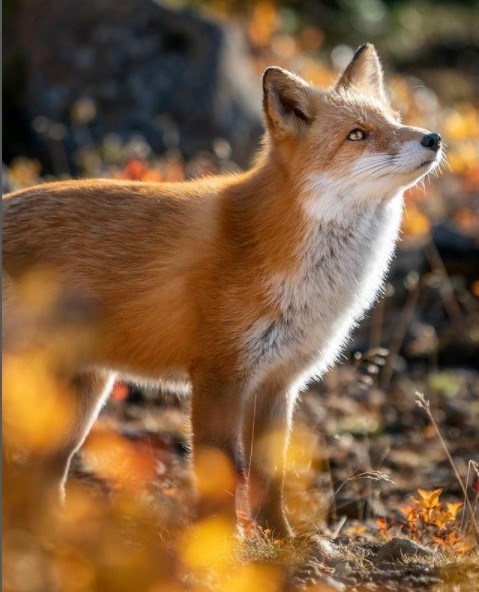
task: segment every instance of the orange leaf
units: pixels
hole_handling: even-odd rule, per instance
[[[418,489],[417,491],[422,499],[419,503],[426,508],[434,508],[440,504],[439,499],[443,489],[438,489],[430,491],[426,490]]]
[[[438,528],[440,529],[450,522],[450,519],[447,512],[442,511],[442,512],[435,513],[437,514],[432,518],[432,523]]]
[[[375,521],[375,522],[380,534],[383,536],[388,532],[392,525],[392,524],[393,523],[389,524],[386,519],[381,517],[377,517]]]
[[[442,547],[446,547],[449,545],[443,539],[439,537],[433,536],[432,538],[433,542],[434,542]]]
[[[449,514],[450,520],[455,520],[458,513],[461,508],[462,508],[463,504],[460,502],[455,502],[453,503],[447,503],[447,513]]]
[[[399,506],[398,510],[409,520],[413,519],[417,514],[417,508],[412,504],[404,504],[400,506]]]

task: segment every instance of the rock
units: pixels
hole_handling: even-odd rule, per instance
[[[178,147],[187,158],[200,150],[211,150],[219,137],[225,139],[231,148],[233,160],[243,165],[247,162],[261,132],[260,80],[249,71],[244,40],[233,26],[221,25],[190,10],[173,10],[150,0],[82,0],[37,0],[18,4],[8,19],[4,51],[4,64],[17,64],[23,69],[23,84],[18,83],[17,103],[30,124],[36,117],[37,127],[48,136],[52,121],[66,127],[66,138],[43,138],[43,142],[63,140],[71,166],[73,152],[91,139],[97,144],[110,133],[118,134],[125,140],[140,134],[155,152]],[[44,122],[37,117],[47,117],[46,132]],[[8,80],[16,81],[18,77],[10,76]]]
[[[312,589],[310,588],[311,592],[343,592],[346,590],[346,586],[342,583],[330,576],[326,576],[314,582],[314,585]]]
[[[312,591],[331,592],[341,592],[346,589],[346,586],[328,572],[336,571],[336,568],[342,557],[341,551],[335,544],[324,537],[317,535],[308,537],[311,547],[309,556],[294,570],[289,579],[290,586],[285,589],[302,590],[307,589]]]
[[[477,249],[478,243],[476,239],[472,236],[467,235],[455,226],[450,223],[442,223],[435,226],[433,230],[432,237],[437,249],[443,258],[457,259],[461,259]]]
[[[384,564],[401,562],[407,557],[434,557],[434,552],[419,544],[408,539],[397,537],[395,537],[381,547],[373,561],[374,565],[378,567],[384,566]]]
[[[479,264],[479,241],[476,236],[469,234],[458,228],[450,223],[442,223],[433,228],[432,239],[449,275],[452,276],[462,276],[470,284],[477,279],[477,271]]]
[[[328,538],[320,535],[315,534],[308,537],[308,539],[311,545],[311,556],[320,563],[329,567],[334,566],[338,560],[342,560],[343,556],[341,548]]]

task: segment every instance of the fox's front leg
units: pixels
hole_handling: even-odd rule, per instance
[[[286,466],[286,455],[291,429],[294,400],[283,383],[272,380],[264,383],[253,393],[245,409],[243,431],[243,444],[246,462],[246,479],[254,518],[261,527],[271,529],[276,536],[293,536],[292,531],[285,513],[284,498],[284,483]]]
[[[236,522],[236,491],[243,478],[244,463],[240,443],[240,426],[242,402],[242,380],[235,381],[224,377],[213,370],[195,372],[192,378],[193,389],[192,396],[192,458],[199,512],[200,516],[220,514]]]

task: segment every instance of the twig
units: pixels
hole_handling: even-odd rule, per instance
[[[475,496],[474,499],[473,511],[473,515],[476,516],[478,510],[479,504],[479,490],[476,490]],[[473,460],[470,460],[468,464],[470,467],[471,465],[474,470],[476,474],[476,479],[479,479],[479,463]]]
[[[347,519],[347,517],[343,515],[340,519],[335,528],[331,533],[331,539],[334,540],[338,537],[339,534]]]
[[[467,492],[467,490],[469,482],[469,478],[471,470],[471,463],[474,461],[469,460],[468,464],[468,468],[467,472],[465,486]],[[464,534],[464,529],[463,529],[465,521],[466,512],[464,511],[463,510],[460,525],[460,532]]]
[[[463,482],[458,470],[443,438],[438,426],[430,409],[430,403],[425,397],[423,393],[417,392],[415,394],[417,399],[416,403],[420,408],[424,409],[430,420],[440,441],[463,493],[465,502],[471,514],[471,520],[478,535],[479,535],[479,527],[471,504],[467,494],[467,490]]]
[[[361,479],[370,479],[376,481],[384,481],[392,483],[395,483],[387,474],[381,471],[377,470],[373,470],[369,471],[365,471],[355,475],[352,475],[343,481],[334,492],[335,497],[339,493],[346,484]]]

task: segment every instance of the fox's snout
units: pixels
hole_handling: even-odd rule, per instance
[[[432,150],[432,151],[437,152],[441,146],[441,136],[437,133],[429,133],[424,135],[421,141],[421,145]]]

